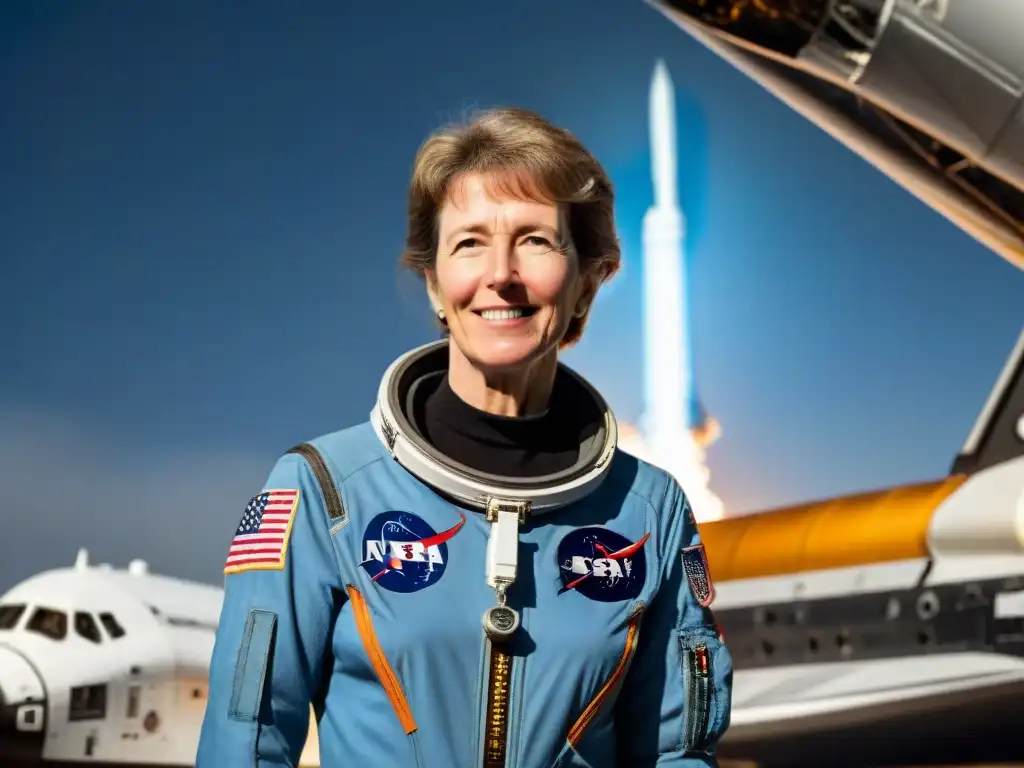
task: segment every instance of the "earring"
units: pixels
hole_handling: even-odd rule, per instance
[[[443,309],[439,309],[436,314],[438,319],[442,324],[447,325],[445,313]]]
[[[578,318],[582,318],[586,314],[588,307],[587,302],[582,301],[577,304],[574,313],[574,317]]]

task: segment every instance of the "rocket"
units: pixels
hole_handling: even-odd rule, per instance
[[[693,371],[685,249],[685,220],[677,195],[676,115],[672,81],[663,60],[656,63],[650,87],[649,118],[653,202],[643,219],[643,334],[644,350],[643,383],[644,396],[640,430],[626,428],[620,431],[619,447],[667,471],[684,487],[698,521],[722,518],[725,506],[710,488],[704,449],[719,436],[718,423],[706,414],[697,395]]]
[[[676,150],[677,140],[675,125],[676,114],[673,83],[664,61],[659,59],[656,63],[651,82],[649,97],[649,124],[651,155],[651,167],[654,196],[654,207],[660,209],[673,209],[680,213],[677,198],[678,167]]]
[[[648,448],[655,456],[671,456],[679,452],[678,442],[690,435],[705,445],[709,424],[697,395],[694,380],[688,300],[688,283],[684,247],[686,224],[677,195],[678,172],[675,104],[673,84],[665,63],[658,59],[651,80],[649,98],[649,121],[653,202],[643,219],[643,296],[645,360],[643,430]]]

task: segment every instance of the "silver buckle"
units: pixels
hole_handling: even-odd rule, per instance
[[[492,497],[487,500],[486,515],[486,520],[492,523],[496,521],[499,512],[514,512],[518,513],[519,524],[524,526],[529,515],[530,507],[530,503],[526,501],[520,501],[500,499]]]

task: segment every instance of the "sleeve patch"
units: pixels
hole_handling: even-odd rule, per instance
[[[231,543],[224,568],[224,574],[234,574],[254,570],[283,570],[292,525],[299,500],[300,491],[296,489],[272,489],[263,491],[249,501]]]
[[[231,719],[246,722],[256,722],[260,709],[277,616],[270,611],[254,609],[248,615],[237,658],[228,715]]]
[[[693,546],[687,547],[682,550],[682,564],[692,593],[699,604],[704,608],[709,607],[714,597],[714,590],[704,544],[701,543]]]

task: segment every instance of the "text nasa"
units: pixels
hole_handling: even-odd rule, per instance
[[[613,579],[630,578],[632,571],[632,563],[630,558],[617,559],[603,558],[593,558],[585,556],[572,556],[567,566],[563,564],[563,569],[567,570],[574,574],[583,575],[589,574],[595,577]]]
[[[370,540],[365,542],[364,562],[375,561],[383,563],[388,562],[392,568],[399,567],[402,561],[420,563],[425,563],[431,566],[445,564],[438,545],[432,545],[425,547],[421,541],[390,541]]]

